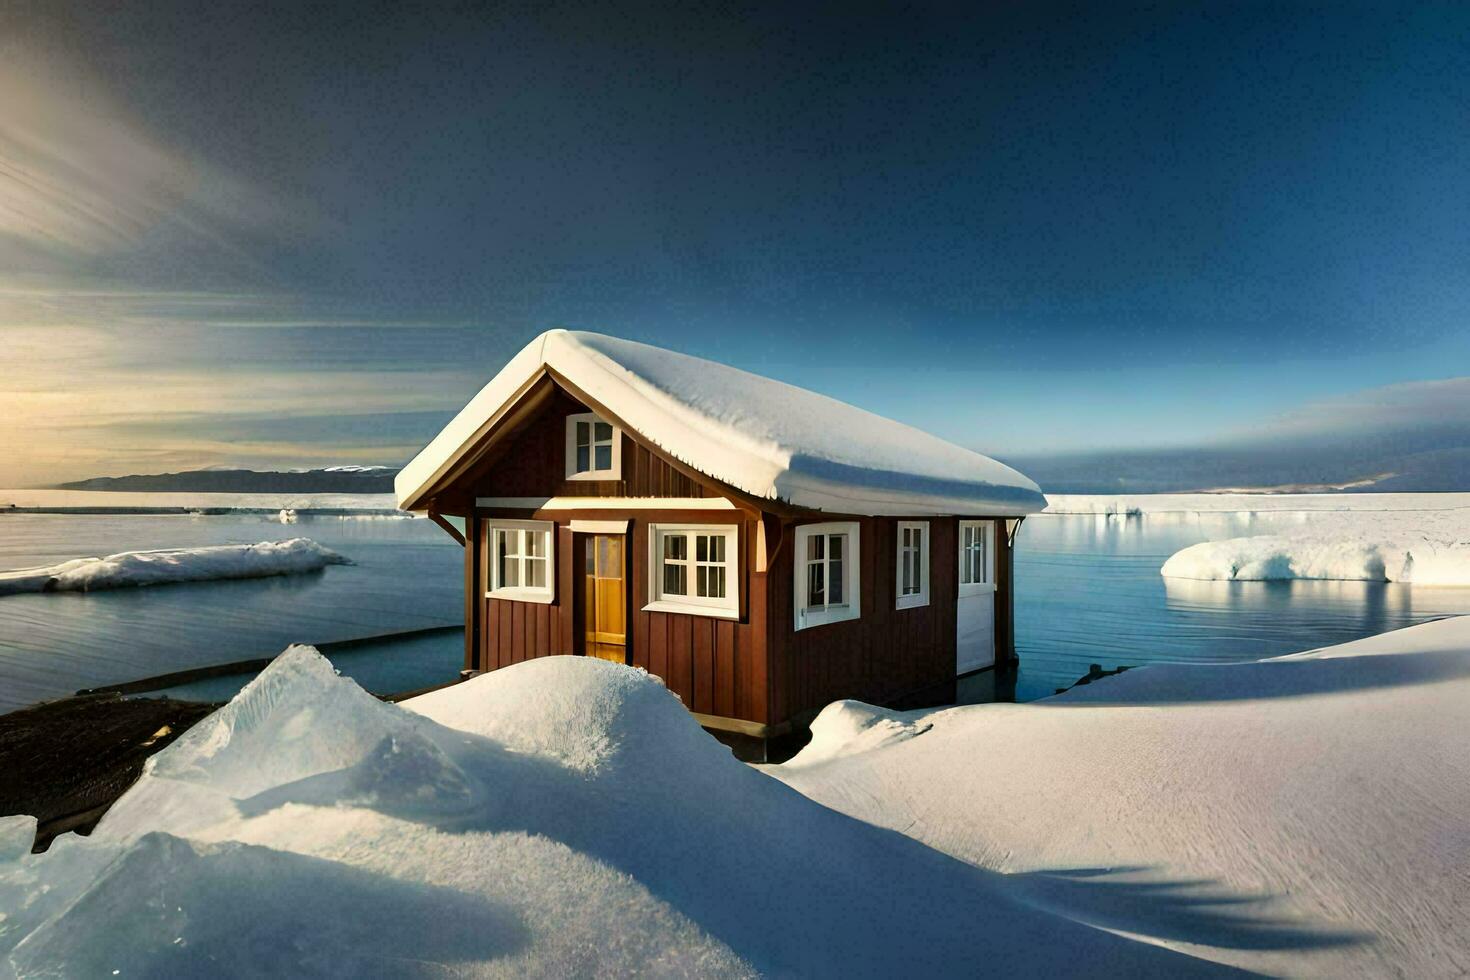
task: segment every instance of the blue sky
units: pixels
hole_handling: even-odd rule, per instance
[[[0,441],[0,484],[233,463],[262,467],[404,460],[529,337],[551,325],[596,329],[704,355],[830,393],[979,449],[1010,455],[1194,446],[1350,431],[1387,386],[1463,376],[1470,361],[1470,189],[1462,163],[1470,157],[1470,9],[1460,5],[1012,5],[902,8],[542,7],[433,13],[367,4],[275,10],[148,3],[108,11],[62,2],[0,11]],[[1465,411],[1457,399],[1416,387],[1388,389],[1401,425]]]

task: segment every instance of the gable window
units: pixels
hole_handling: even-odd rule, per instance
[[[566,420],[566,479],[571,480],[620,480],[621,462],[621,430],[591,412],[568,416]]]
[[[544,603],[552,603],[554,594],[554,559],[553,554],[554,524],[550,522],[492,520],[487,527],[487,542],[489,550],[488,595],[495,598]]]
[[[648,611],[678,612],[727,618],[738,618],[738,529],[736,525],[691,525],[653,524],[649,529],[650,573]]]
[[[896,576],[896,608],[902,609],[926,606],[929,602],[928,544],[929,526],[927,522],[897,522],[898,539]]]
[[[860,547],[859,524],[854,522],[800,525],[795,528],[794,629],[799,630],[824,624],[859,618],[860,613],[860,581],[858,572]]]
[[[968,595],[993,590],[993,561],[994,523],[990,521],[961,521],[959,527],[959,595]]]

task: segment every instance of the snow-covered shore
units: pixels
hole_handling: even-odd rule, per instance
[[[208,514],[253,513],[272,515],[291,510],[300,516],[404,515],[397,509],[393,494],[148,492],[33,489],[9,490],[0,489],[0,513],[86,513],[109,514],[128,513],[151,514],[186,513]]]
[[[998,872],[1039,907],[1250,970],[1292,976],[1464,976],[1470,965],[1470,679],[1470,617],[1440,621],[1292,657],[1226,666],[1158,665],[1137,669],[1040,702],[877,715],[917,732],[866,750],[848,712],[830,706],[815,727],[819,761],[796,760],[773,770],[787,784],[839,812],[905,833],[949,855]],[[845,733],[851,752],[832,744]]]
[[[192,548],[126,552],[103,557],[83,557],[44,567],[0,571],[0,596],[36,592],[87,591],[188,582],[269,577],[318,571],[329,565],[350,563],[341,555],[305,537],[273,542],[266,541],[248,545],[223,545]]]
[[[89,839],[63,835],[46,855],[25,855],[26,819],[0,821],[0,975],[201,973],[225,964],[262,973],[353,975],[781,974],[1222,975],[1238,968],[1296,975],[1460,975],[1470,961],[1470,618],[1443,621],[1293,658],[1224,667],[1148,666],[1036,704],[974,706],[899,715],[848,703],[827,710],[810,749],[787,766],[754,769],[734,761],[653,678],[632,669],[583,658],[536,659],[397,706],[369,697],[308,648],[292,648],[225,708],[162,751]]]

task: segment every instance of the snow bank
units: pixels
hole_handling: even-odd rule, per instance
[[[125,552],[103,558],[91,557],[74,559],[53,566],[0,572],[0,596],[27,592],[82,591],[185,582],[266,577],[318,571],[331,564],[350,564],[346,558],[308,538],[295,538],[283,541],[152,551]]]
[[[789,786],[847,815],[904,833],[958,859],[1005,873],[1018,892],[1053,912],[1262,974],[1301,976],[1462,976],[1470,966],[1470,726],[1470,617],[1436,622],[1306,654],[1240,665],[1149,665],[1031,704],[962,707],[903,717],[933,726],[924,735],[878,748],[792,762],[769,770]],[[1085,973],[1111,972],[1089,963]]]
[[[699,471],[758,498],[784,500],[799,506],[848,514],[897,515],[944,514],[1024,515],[1038,511],[1045,503],[1035,483],[1007,465],[924,432],[816,393],[714,362],[642,344],[592,333],[555,330],[542,334],[521,350],[397,476],[395,486],[400,507],[419,507],[421,495],[477,442],[484,429],[547,367],[555,371],[662,450]]]
[[[1061,975],[1081,964],[1123,977],[1211,973],[1210,963],[1040,909],[1000,876],[818,805],[731,757],[660,684],[641,671],[584,658],[547,658],[517,665],[396,706],[371,700],[306,647],[291,648],[223,710],[157,755],[89,839],[63,835],[48,852],[0,865],[0,975],[197,975],[220,972],[268,975],[657,976],[832,975],[972,975],[977,963],[1009,975]]]

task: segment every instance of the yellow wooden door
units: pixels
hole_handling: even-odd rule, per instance
[[[585,654],[624,664],[627,660],[624,537],[612,535],[592,535],[587,538],[585,568]]]

